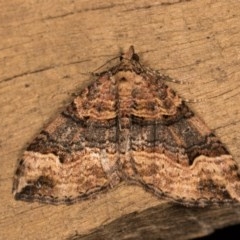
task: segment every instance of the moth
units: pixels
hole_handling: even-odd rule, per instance
[[[188,206],[205,206],[211,204],[228,203],[240,200],[240,179],[237,165],[224,145],[206,125],[203,121],[192,112],[183,100],[170,88],[165,83],[166,76],[152,70],[140,63],[139,57],[134,51],[134,47],[130,46],[127,52],[121,55],[119,63],[106,71],[101,73],[95,81],[80,92],[70,105],[45,127],[26,149],[18,163],[14,178],[13,193],[16,200],[36,201],[54,204],[70,204],[94,197],[115,187],[123,181],[129,184],[136,184],[160,198],[166,198],[172,201]]]

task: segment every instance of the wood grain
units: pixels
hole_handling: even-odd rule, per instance
[[[34,203],[16,202],[11,195],[12,180],[17,161],[24,149],[43,126],[73,99],[72,95],[84,87],[91,79],[89,73],[133,44],[145,65],[158,69],[171,76],[192,83],[180,85],[171,83],[168,84],[186,99],[201,99],[205,101],[188,104],[216,133],[229,149],[236,161],[240,164],[239,134],[240,124],[239,104],[240,100],[239,68],[240,60],[240,19],[239,14],[240,2],[235,0],[194,0],[190,1],[184,0],[139,1],[123,0],[117,2],[109,1],[74,1],[61,0],[33,1],[13,0],[11,1],[0,1],[0,116],[0,154],[1,158],[0,179],[1,196],[0,203],[0,239],[96,239],[101,237],[105,239],[145,239],[147,233],[151,234],[152,239],[162,238],[167,239],[187,239],[206,235],[218,228],[240,223],[240,210],[239,206],[207,209],[191,209],[169,205],[137,187],[124,185],[96,199],[69,206],[56,206]],[[165,231],[158,231],[164,227]]]

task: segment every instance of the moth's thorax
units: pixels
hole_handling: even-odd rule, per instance
[[[134,78],[136,74],[129,71],[125,72],[122,71],[115,75],[116,81],[116,86],[117,90],[116,101],[118,117],[120,121],[126,122],[128,121],[121,118],[126,118],[131,117],[133,105],[134,103],[133,93],[135,86]]]

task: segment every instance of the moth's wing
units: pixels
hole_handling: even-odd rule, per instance
[[[204,205],[210,202],[226,202],[234,200],[240,201],[240,181],[237,164],[221,142],[209,129],[186,105],[179,96],[158,78],[152,75],[145,74],[142,78],[141,83],[135,86],[133,95],[135,104],[133,109],[131,135],[132,160],[135,171],[135,176],[129,176],[129,181],[136,181],[158,196],[165,196],[186,205]]]
[[[79,200],[88,198],[100,192],[105,191],[119,182],[119,178],[116,169],[117,154],[116,145],[116,129],[117,125],[116,116],[116,87],[107,74],[105,74],[81,92],[81,94],[60,114],[37,136],[24,153],[22,158],[19,162],[14,178],[13,191],[16,199],[54,203],[72,203]]]

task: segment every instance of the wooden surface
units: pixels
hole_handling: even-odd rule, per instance
[[[73,99],[72,93],[76,93],[90,81],[91,77],[85,73],[92,71],[133,44],[144,64],[179,79],[191,82],[183,85],[169,83],[184,99],[204,99],[204,102],[189,104],[194,111],[212,128],[228,148],[240,166],[240,106],[240,17],[239,13],[240,5],[239,0],[182,0],[140,1],[126,0],[114,1],[60,0],[32,1],[16,0],[9,1],[1,0],[0,5],[0,131],[0,191],[0,239],[146,239],[147,235],[154,239],[187,239],[207,235],[217,228],[240,223],[240,207],[228,207],[199,209],[179,207],[158,199],[138,187],[123,185],[97,199],[87,201],[70,206],[56,206],[14,201],[11,193],[12,179],[17,161],[24,149],[45,124]]]

